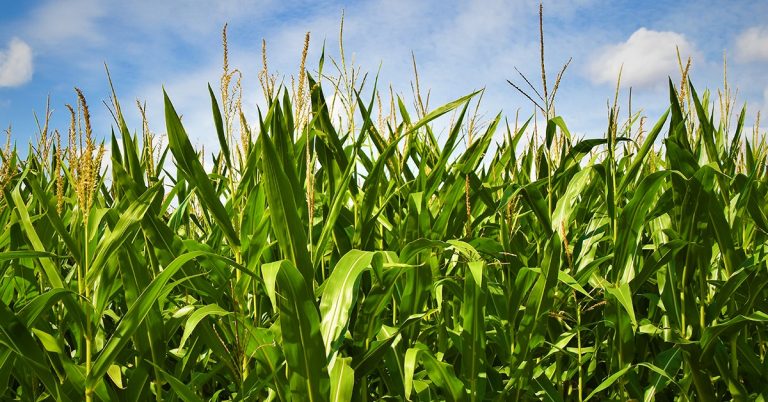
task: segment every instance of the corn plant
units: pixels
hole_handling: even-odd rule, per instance
[[[246,401],[511,400],[761,400],[766,393],[768,213],[767,143],[757,127],[749,139],[743,109],[731,125],[727,106],[718,123],[708,91],[700,97],[687,80],[680,91],[670,81],[669,108],[646,133],[636,113],[625,125],[613,107],[604,137],[579,139],[571,135],[563,118],[548,114],[541,139],[529,121],[512,126],[500,115],[477,125],[470,108],[478,92],[429,111],[418,98],[415,115],[400,97],[391,96],[391,114],[384,116],[378,88],[352,76],[331,81],[323,71],[324,55],[315,74],[305,69],[306,46],[297,89],[278,85],[265,67],[261,75],[267,105],[250,124],[241,109],[239,75],[225,64],[220,94],[208,90],[220,150],[207,156],[194,148],[169,95],[165,95],[166,146],[143,124],[141,136],[129,128],[115,94],[112,100],[116,129],[103,143],[94,135],[84,94],[77,90],[67,141],[43,128],[40,141],[23,156],[8,142],[2,155],[0,184],[0,394],[4,400]],[[335,101],[344,103],[348,117],[332,115]],[[450,114],[444,138],[435,134]]]

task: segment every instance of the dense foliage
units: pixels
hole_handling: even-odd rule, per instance
[[[518,126],[497,116],[484,125],[470,113],[477,93],[430,111],[418,103],[415,114],[396,96],[390,117],[374,114],[376,95],[363,97],[358,87],[345,94],[346,119],[338,119],[314,76],[300,74],[297,97],[265,78],[268,106],[253,125],[246,122],[226,71],[221,95],[209,94],[221,150],[209,162],[193,147],[169,98],[165,98],[167,148],[144,127],[141,138],[130,131],[114,96],[116,128],[107,151],[94,140],[85,98],[79,92],[66,145],[45,126],[40,142],[23,157],[9,146],[3,154],[0,235],[0,397],[5,400],[309,400],[572,400],[605,399],[715,400],[760,397],[768,392],[766,350],[768,278],[766,142],[759,135],[748,141],[743,111],[731,125],[727,106],[717,122],[712,102],[685,83],[682,94],[670,83],[670,108],[647,133],[636,113],[624,124],[614,106],[603,138],[578,140],[570,134],[563,119],[547,113],[545,136],[535,134],[533,119]],[[432,129],[447,126],[441,137]]]

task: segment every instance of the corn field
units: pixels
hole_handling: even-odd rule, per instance
[[[302,67],[296,85],[279,85],[265,67],[261,79],[267,106],[249,123],[242,109],[240,75],[225,62],[220,94],[208,89],[220,151],[208,154],[194,147],[169,96],[165,95],[165,137],[128,125],[113,89],[114,130],[102,141],[105,127],[93,128],[84,94],[74,93],[70,127],[63,134],[44,127],[37,142],[22,154],[8,142],[2,155],[0,214],[0,399],[28,401],[181,401],[577,400],[762,400],[768,392],[768,202],[767,144],[758,127],[745,127],[745,110],[734,111],[730,96],[699,95],[688,81],[669,85],[669,107],[648,131],[638,113],[623,119],[614,104],[603,137],[582,139],[571,135],[564,119],[547,110],[538,136],[539,118],[510,122],[500,114],[482,123],[473,110],[482,95],[476,92],[431,110],[416,96],[415,110],[393,95],[386,116],[377,84],[353,74],[329,86],[323,71],[324,55],[315,74]]]

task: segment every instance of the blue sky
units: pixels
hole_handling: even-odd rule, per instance
[[[261,66],[261,39],[267,40],[270,68],[287,78],[297,73],[304,33],[312,32],[308,66],[315,71],[323,40],[329,56],[337,57],[340,14],[345,11],[344,46],[348,57],[366,72],[380,72],[380,81],[410,99],[412,74],[411,51],[418,62],[422,87],[431,89],[430,105],[434,107],[485,86],[486,90],[482,109],[489,119],[499,111],[512,118],[519,107],[523,116],[532,114],[531,104],[506,83],[507,78],[519,83],[514,66],[538,83],[538,1],[385,1],[329,1],[75,0],[3,1],[0,17],[0,128],[12,123],[14,139],[22,149],[35,134],[34,112],[43,117],[46,97],[51,96],[54,127],[66,132],[68,118],[64,104],[75,103],[74,86],[82,88],[91,106],[96,134],[108,136],[112,121],[102,101],[110,98],[103,62],[108,64],[130,126],[140,129],[135,100],[147,101],[151,130],[163,133],[162,86],[166,88],[177,109],[184,115],[185,126],[198,144],[215,144],[206,84],[218,84],[221,68],[221,27],[229,22],[230,64],[242,70],[247,114],[253,117],[262,96],[257,76]],[[715,90],[722,85],[722,54],[727,51],[730,85],[739,88],[738,101],[749,103],[748,126],[758,109],[768,110],[768,21],[768,1],[711,0],[667,2],[644,1],[544,0],[547,67],[552,78],[568,57],[574,57],[558,92],[557,109],[573,132],[590,137],[601,136],[606,125],[608,98],[612,99],[618,67],[624,64],[622,102],[626,102],[626,88],[633,86],[633,110],[643,109],[653,122],[663,110],[666,97],[666,76],[680,81],[674,47],[693,57],[692,79],[701,93],[705,87]]]

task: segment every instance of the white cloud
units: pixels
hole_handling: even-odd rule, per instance
[[[62,46],[67,50],[88,44],[102,43],[103,39],[100,33],[99,24],[99,19],[104,17],[107,12],[105,3],[98,0],[74,0],[65,2],[59,1],[48,1],[34,10],[24,30],[28,36],[33,39],[33,43],[43,46],[48,50],[60,51]]]
[[[752,27],[741,33],[736,40],[736,48],[735,50],[737,59],[747,62],[750,61],[768,61],[768,27],[763,26],[761,27]]]
[[[533,80],[538,76],[538,2],[491,0],[480,5],[472,0],[410,2],[406,0],[367,0],[345,4],[334,0],[257,0],[235,0],[211,4],[205,0],[132,1],[90,0],[43,0],[18,27],[40,56],[38,76],[44,76],[43,65],[70,69],[63,78],[58,70],[56,79],[75,84],[94,96],[107,97],[102,61],[108,62],[120,97],[126,96],[123,107],[132,128],[139,128],[133,100],[146,98],[152,131],[165,132],[161,87],[164,83],[194,143],[212,150],[217,144],[205,83],[210,82],[216,89],[221,68],[220,30],[224,22],[229,22],[230,66],[242,69],[246,115],[251,123],[257,122],[256,106],[261,97],[256,75],[261,66],[260,45],[262,36],[267,40],[270,71],[280,73],[290,85],[290,75],[296,73],[305,31],[312,31],[308,66],[315,71],[323,42],[327,40],[325,72],[335,74],[330,58],[339,61],[337,46],[340,12],[345,7],[344,41],[348,65],[352,59],[367,73],[366,100],[381,62],[379,87],[386,102],[390,82],[410,108],[412,72],[411,51],[416,55],[423,93],[430,89],[430,104],[432,108],[486,86],[481,110],[489,120],[502,108],[512,112],[522,105],[521,118],[533,111],[528,101],[506,84],[506,79],[519,80],[512,67],[518,67]],[[586,101],[596,105],[590,109],[602,128],[602,103],[588,92],[601,90],[587,85],[571,71],[578,69],[605,31],[579,22],[583,8],[594,6],[602,0],[545,0],[545,32],[547,36],[547,64],[551,78],[570,55],[575,60],[560,89],[558,112],[581,111],[569,120],[572,130],[584,130],[595,125],[582,114]],[[104,112],[105,129],[112,121]],[[573,92],[573,82],[581,89]]]
[[[667,77],[679,74],[676,46],[679,50],[684,61],[689,55],[696,59],[700,56],[692,43],[682,34],[669,31],[655,31],[644,28],[640,28],[629,37],[627,41],[608,46],[602,49],[588,66],[587,70],[591,81],[595,83],[615,83],[621,70],[621,85],[638,87],[664,85]]]
[[[366,100],[381,62],[378,86],[386,103],[389,83],[411,106],[411,82],[413,78],[411,51],[416,55],[423,97],[430,90],[430,107],[434,107],[487,86],[481,110],[487,119],[492,119],[501,107],[513,110],[521,103],[526,107],[521,116],[532,110],[527,101],[507,85],[505,79],[514,74],[513,66],[524,67],[530,56],[538,56],[538,40],[537,19],[531,19],[538,11],[537,5],[521,1],[507,2],[500,0],[489,1],[480,6],[475,2],[463,0],[447,1],[436,11],[430,2],[371,0],[345,9],[344,44],[348,64],[352,60],[366,72],[370,73],[363,96]],[[147,79],[130,92],[134,97],[147,98],[151,124],[161,124],[152,129],[163,133],[162,99],[159,95],[160,84],[164,84],[178,112],[184,114],[184,125],[194,144],[205,145],[206,150],[218,148],[218,143],[213,126],[205,85],[209,81],[216,90],[221,69],[218,42],[219,23],[208,19],[196,24],[199,31],[212,32],[198,41],[208,50],[210,63],[185,66],[173,73],[161,69],[156,75],[159,79]],[[263,33],[267,41],[270,71],[279,73],[290,86],[290,75],[296,73],[305,31],[312,33],[308,66],[313,71],[325,40],[325,73],[335,75],[336,71],[329,59],[339,61],[338,36],[341,5],[320,8],[304,15],[299,21],[273,22]],[[242,24],[230,22],[230,65],[244,70],[244,99],[248,121],[252,124],[257,121],[256,106],[262,97],[255,77],[261,65],[260,40],[240,41],[237,34]],[[558,0],[557,6],[544,5],[560,12],[568,5],[569,13],[581,6]],[[547,58],[557,68],[567,57],[559,57],[554,53]],[[551,43],[558,44],[557,29],[553,26]],[[423,20],[433,18],[436,23],[424,25]],[[579,0],[579,4],[591,3],[596,0]],[[388,29],[370,30],[373,25]],[[567,39],[571,40],[580,35],[569,35]],[[520,36],[533,31],[536,35]],[[218,15],[218,11],[211,10],[211,15]],[[184,18],[195,19],[191,13]],[[325,86],[327,96],[331,87]]]
[[[9,43],[7,49],[0,50],[0,87],[16,87],[24,84],[31,79],[33,72],[33,57],[31,47],[23,41],[17,38],[13,38]]]
[[[766,87],[765,87],[762,93],[762,103],[758,103],[758,107],[757,110],[766,111],[768,111],[768,86]]]
[[[182,42],[193,43],[217,37],[225,22],[259,21],[259,17],[275,9],[271,0],[231,0],[220,2],[212,2],[205,0],[126,1],[116,0],[45,0],[33,9],[29,17],[19,28],[35,47],[42,52],[67,55],[76,59],[97,54],[96,61],[105,54],[132,52],[132,56],[146,54],[141,50],[158,49]]]

